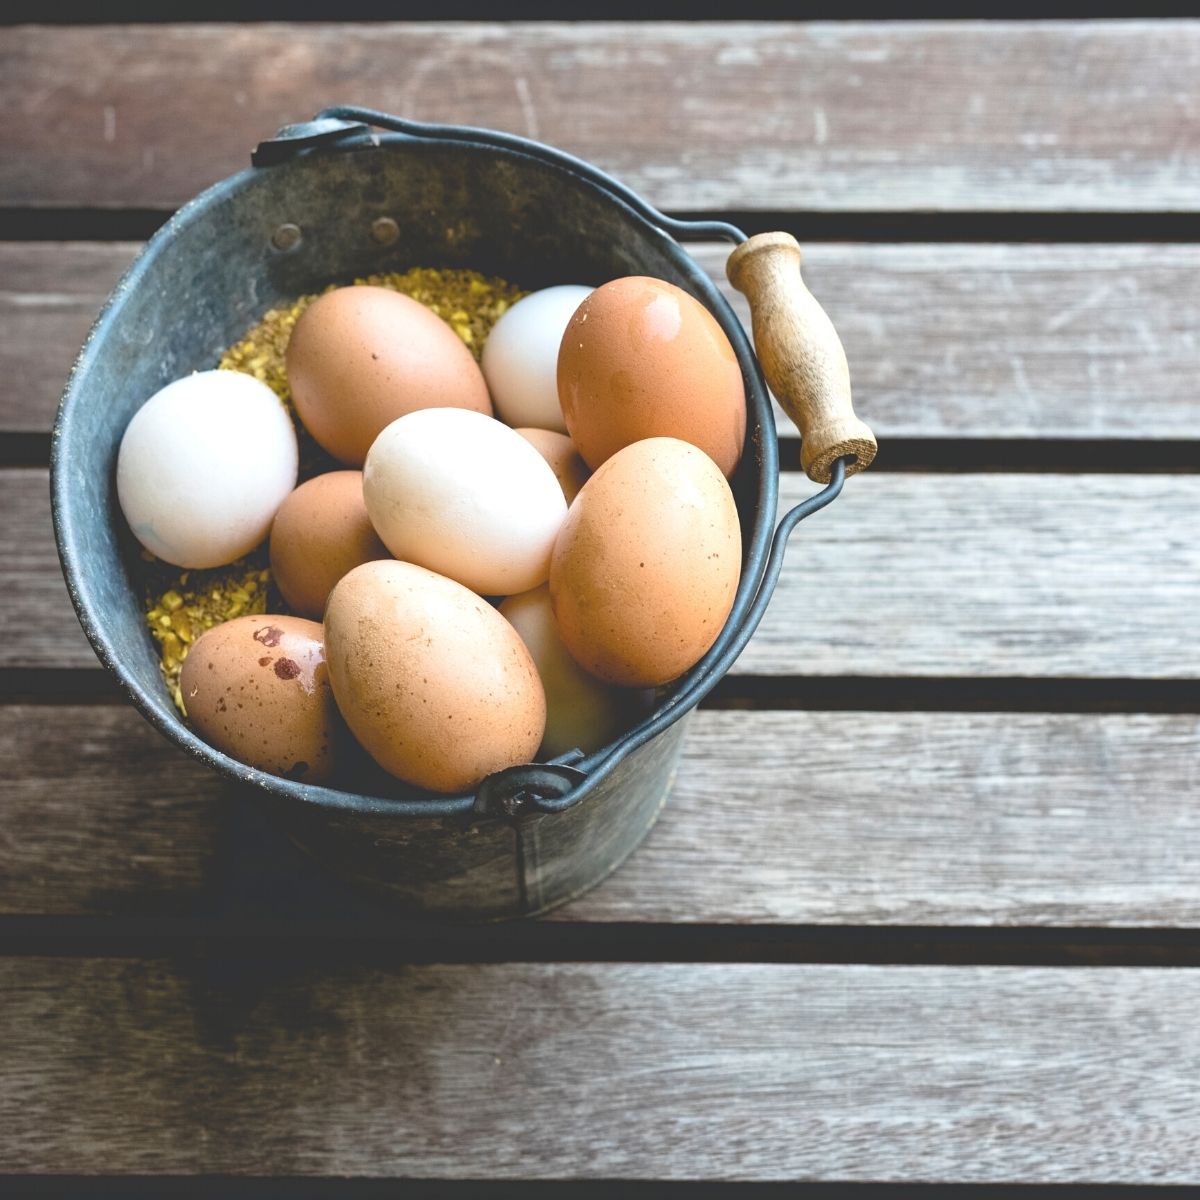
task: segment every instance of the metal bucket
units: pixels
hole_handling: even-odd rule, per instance
[[[364,110],[335,109],[260,145],[251,168],[220,182],[183,207],[154,237],[111,295],[77,360],[61,404],[53,437],[51,481],[56,538],[69,593],[94,650],[149,721],[177,745],[266,799],[277,822],[312,855],[346,877],[393,896],[408,910],[473,919],[495,919],[541,912],[590,888],[621,863],[648,832],[664,802],[679,754],[685,717],[726,672],[763,615],[792,525],[838,493],[847,458],[832,460],[828,488],[785,518],[772,542],[777,496],[777,446],[769,396],[749,341],[728,304],[675,239],[744,239],[740,231],[718,222],[673,222],[596,169],[549,148],[495,131],[416,124]],[[468,796],[438,796],[364,774],[359,792],[302,784],[248,768],[202,742],[179,718],[159,674],[157,656],[145,631],[137,571],[138,549],[125,528],[115,496],[115,460],[123,430],[138,407],[166,382],[213,364],[267,309],[335,282],[416,265],[467,266],[535,288],[641,274],[665,278],[693,294],[712,311],[730,338],[742,368],[748,402],[747,449],[732,482],[743,526],[744,564],[734,608],[720,637],[702,663],[660,694],[653,712],[619,741],[587,757],[578,754],[498,772]]]

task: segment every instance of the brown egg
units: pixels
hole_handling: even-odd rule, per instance
[[[568,324],[560,346],[557,371],[559,397],[568,432],[587,464],[594,470],[618,450],[641,439],[663,436],[685,440],[706,452],[729,478],[742,454],[746,424],[746,399],[741,371],[729,339],[710,312],[692,296],[666,281],[633,275],[606,283],[584,299]]]
[[[318,475],[297,487],[284,501],[274,518],[270,539],[270,561],[272,576],[287,606],[300,615],[320,621],[330,590],[347,572],[364,562],[391,557],[371,524],[363,499],[361,471],[345,470]]]
[[[591,473],[578,453],[574,444],[567,435],[554,431],[537,428],[519,428],[514,430],[533,445],[551,467],[563,491],[567,504],[571,504]]]
[[[654,687],[671,681],[693,666],[714,643],[731,609],[740,576],[741,536],[734,499],[726,480],[708,455],[677,439],[658,438],[637,442],[615,453],[587,482],[569,511],[553,552],[549,587],[557,627],[570,653],[583,667],[605,681],[626,686]]]
[[[546,718],[545,696],[535,664],[517,632],[493,607],[462,585],[413,564],[393,560],[364,563],[342,578],[329,597],[324,624],[331,682],[340,712],[362,746],[386,771],[414,785],[443,793],[469,791],[493,771],[531,760],[542,740]]]
[[[205,632],[193,645],[182,667],[181,689],[190,723],[204,740],[239,761],[266,772],[307,783],[325,783],[334,768],[342,732],[328,679],[321,624],[284,615],[249,615],[230,620]]]
[[[461,407],[491,415],[492,408],[486,382],[472,355],[450,326],[421,303],[390,289],[356,285],[330,291],[311,303],[296,323],[286,351],[287,374],[297,414],[313,438],[340,462],[361,467],[373,440],[388,423],[409,412],[430,407]]]

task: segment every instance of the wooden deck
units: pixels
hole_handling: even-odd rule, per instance
[[[353,1197],[389,1179],[444,1194],[508,1195],[505,1182],[560,1181],[553,1195],[592,1195],[606,1181],[708,1182],[858,1184],[862,1196],[939,1183],[967,1196],[989,1184],[1200,1184],[1200,254],[1200,20],[988,22],[38,25],[0,28],[0,507],[0,1193],[269,1195],[273,1186]],[[859,410],[880,436],[878,462],[798,531],[768,616],[741,660],[692,721],[674,793],[646,844],[605,884],[540,921],[456,931],[411,924],[337,883],[275,835],[245,796],[173,749],[121,700],[79,631],[61,579],[48,516],[49,429],[68,366],[101,302],[141,243],[177,204],[246,164],[254,142],[334,101],[532,134],[609,169],[664,209],[793,230],[805,247],[807,279],[844,334]],[[784,503],[808,495],[794,432],[781,425]],[[719,280],[724,251],[701,245],[696,257]]]

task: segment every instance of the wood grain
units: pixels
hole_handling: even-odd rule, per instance
[[[0,961],[0,1033],[6,1052],[0,1168],[11,1172],[174,1173],[522,1178],[794,1179],[908,1182],[1193,1183],[1200,1179],[1200,1117],[1194,1086],[1200,1066],[1200,974],[1194,971],[688,964],[527,964],[325,969],[284,961],[179,962],[27,959]]]
[[[1195,401],[1195,380],[1200,373],[1200,247],[1191,245],[875,245],[813,243],[804,246],[804,275],[832,318],[847,349],[856,404],[886,443],[887,437],[1200,439],[1200,406]],[[139,247],[134,243],[80,243],[0,243],[0,426],[0,432],[48,431],[72,360],[104,299]],[[745,299],[724,282],[725,246],[689,247],[748,323]],[[778,412],[782,433],[795,434]]]
[[[750,307],[754,348],[764,376],[781,406],[801,433],[801,466],[810,479],[829,484],[833,465],[841,458],[846,477],[869,467],[877,452],[876,437],[853,412],[848,365],[843,345],[829,317],[802,280],[800,246],[792,235],[779,231],[752,236],[735,248],[727,260],[726,275],[735,288],[746,295]]]
[[[767,616],[734,671],[753,675],[1193,679],[1200,675],[1200,649],[1193,635],[1200,576],[1200,476],[870,475],[851,479],[840,501],[799,526]],[[0,473],[0,505],[9,517],[0,529],[0,668],[99,667],[70,609],[51,538],[46,473],[23,468]],[[780,502],[791,505],[814,489],[802,476],[784,474]]]
[[[17,27],[0,31],[0,105],[10,115],[0,167],[0,205],[174,207],[210,183],[244,167],[255,142],[330,103],[356,103],[430,121],[482,123],[549,141],[614,173],[660,206],[679,209],[1192,211],[1200,181],[1197,79],[1200,75],[1200,22],[1097,22],[721,24],[467,24]]]
[[[1191,802],[1200,769],[1200,718],[1194,716],[706,711],[692,720],[672,798],[643,847],[602,886],[552,915],[559,922],[921,926],[1198,927],[1200,920],[1194,865],[1200,849],[1200,810]],[[231,793],[216,776],[162,740],[134,711],[121,707],[0,706],[1,802],[5,816],[0,848],[0,915],[211,917],[221,913],[288,921],[354,918],[361,903],[263,828],[252,796]]]

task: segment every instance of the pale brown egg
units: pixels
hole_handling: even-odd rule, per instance
[[[220,624],[205,632],[193,645],[183,665],[180,684],[189,722],[206,742],[239,761],[269,773],[307,783],[325,783],[335,766],[344,734],[330,688],[320,623],[285,615],[248,615]]]
[[[569,437],[556,431],[537,428],[516,428],[516,432],[533,445],[551,467],[563,491],[566,501],[569,506],[590,475],[588,468]]]
[[[624,686],[653,687],[672,681],[695,664],[715,642],[732,607],[741,570],[741,532],[733,496],[723,475],[707,455],[680,439],[653,438],[624,447],[604,463],[588,481],[572,505],[558,537],[552,559],[549,587],[557,627],[570,653],[586,669],[603,680]]]
[[[462,585],[413,564],[393,560],[371,562],[355,568],[338,583],[329,597],[324,623],[330,676],[338,707],[358,741],[383,769],[413,785],[444,793],[468,792],[490,773],[532,759],[542,739],[546,720],[545,695],[535,664],[517,632],[492,606]]]
[[[364,562],[391,557],[370,522],[363,499],[361,470],[332,471],[315,477],[298,486],[284,501],[274,518],[270,539],[270,561],[272,576],[285,602],[296,614],[320,621],[330,590],[347,572]]]
[[[376,435],[393,420],[415,410],[434,407],[459,407],[491,415],[492,408],[486,382],[472,355],[450,326],[421,303],[387,288],[356,286],[329,291],[309,305],[297,322],[287,346],[286,369],[298,417],[316,441],[342,463],[360,468]]]
[[[557,376],[560,403],[569,434],[585,461],[594,470],[624,446],[652,437],[673,437],[689,442],[709,454],[727,478],[732,474],[742,453],[746,426],[746,397],[740,368],[730,341],[711,313],[691,295],[664,280],[632,275],[605,283],[584,299],[569,322],[560,345]]]

